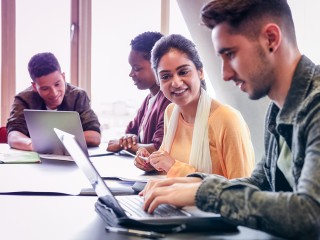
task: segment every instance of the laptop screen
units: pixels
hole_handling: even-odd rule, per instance
[[[83,151],[88,155],[88,151],[83,132],[82,125],[80,119],[79,113],[75,111],[62,111],[40,110],[24,109],[24,114],[26,121],[29,133],[33,143],[33,147],[35,151],[41,154],[69,155],[70,155],[63,145],[59,140],[57,136],[53,130],[53,128],[57,128],[69,133],[74,134]]]

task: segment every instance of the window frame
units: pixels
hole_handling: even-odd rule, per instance
[[[1,19],[2,17],[1,26],[1,32],[2,30],[1,39],[1,101],[1,126],[5,126],[8,117],[10,112],[10,107],[12,103],[13,96],[15,95],[16,83],[15,79],[16,79],[15,72],[16,64],[15,54],[16,45],[15,41],[16,37],[15,32],[15,0],[1,0]]]
[[[70,60],[70,80],[73,85],[78,86],[87,91],[89,97],[91,98],[91,12],[92,0],[70,0],[71,7],[70,28],[70,47],[71,51]],[[1,94],[0,102],[1,104],[1,117],[0,121],[1,126],[5,126],[10,113],[10,108],[14,97],[16,93],[16,27],[16,0],[1,0],[1,40]],[[161,0],[161,32],[166,35],[169,31],[169,22],[170,0]]]

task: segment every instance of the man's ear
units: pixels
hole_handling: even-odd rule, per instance
[[[61,74],[63,78],[64,82],[66,82],[65,77],[65,73],[63,71]]]
[[[36,88],[36,84],[33,80],[33,82],[31,82],[33,89],[34,92],[38,92]]]
[[[277,24],[273,23],[268,23],[270,24],[265,25],[262,31],[263,37],[265,40],[266,46],[269,52],[271,53],[278,50],[279,47],[282,40],[282,33],[280,28]]]

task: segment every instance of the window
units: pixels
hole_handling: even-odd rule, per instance
[[[123,134],[126,126],[130,120],[134,117],[143,100],[148,94],[148,90],[139,90],[134,86],[129,74],[131,68],[128,62],[128,57],[130,50],[130,41],[137,35],[146,31],[160,31],[160,24],[161,4],[161,0],[138,0],[134,1],[128,0],[123,1],[113,0],[94,0],[92,3],[92,79],[91,95],[92,105],[99,117],[100,122],[102,126],[102,133],[103,141],[107,139],[117,138]]]
[[[38,52],[46,52],[48,51],[54,53],[60,63],[62,69],[61,70],[66,73],[66,80],[68,81],[70,65],[70,11],[70,1],[60,0],[45,1],[41,0],[16,0],[16,93],[21,91],[30,85],[31,80],[27,69],[27,65],[31,57]]]
[[[115,0],[93,0],[92,5],[92,64],[91,75],[92,85],[91,92],[92,106],[97,113],[108,138],[116,137],[122,134],[127,123],[132,119],[145,96],[149,92],[139,90],[133,85],[129,76],[130,67],[127,61],[131,39],[143,31],[160,31],[161,15],[161,4],[164,0],[125,0],[121,1]],[[4,24],[8,29],[3,28],[0,34],[5,35],[16,26],[16,39],[12,36],[3,41],[1,51],[4,55],[6,51],[13,54],[2,59],[2,80],[1,87],[2,91],[1,102],[2,107],[1,124],[5,124],[12,98],[12,92],[7,90],[12,84],[16,72],[16,87],[15,92],[19,92],[29,85],[31,80],[27,70],[27,64],[31,56],[38,52],[51,51],[57,56],[68,81],[70,77],[70,1],[62,0],[2,0],[0,8],[9,16]],[[320,39],[320,34],[317,34],[317,23],[319,18],[316,11],[320,8],[320,3],[311,0],[301,1],[289,0],[295,22],[298,42],[301,52],[320,64],[320,53],[315,50]],[[170,18],[169,33],[181,33],[192,40],[177,3],[183,1],[170,0]],[[209,87],[208,92],[212,91],[211,82],[207,81]],[[16,8],[16,14],[14,14],[14,4]],[[109,132],[110,128],[114,129],[114,132]]]

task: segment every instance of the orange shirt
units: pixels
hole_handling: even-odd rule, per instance
[[[221,175],[230,179],[233,178],[246,177],[250,176],[254,166],[254,152],[250,136],[249,129],[240,112],[227,105],[224,105],[215,100],[212,100],[211,108],[208,123],[208,133],[212,166],[212,173]],[[184,121],[181,115],[179,117],[178,124],[171,149],[169,153],[171,157],[175,159],[175,163],[167,173],[167,177],[172,177],[185,176],[198,170],[189,164],[189,157],[191,149],[192,137],[194,124],[191,124]],[[166,135],[167,129],[167,123],[171,116],[174,105],[172,102],[167,108],[165,112],[165,119],[164,132]],[[160,148],[163,150],[164,142]]]

